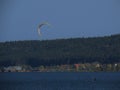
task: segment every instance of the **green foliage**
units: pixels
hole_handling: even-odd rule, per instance
[[[41,65],[45,66],[66,64],[83,63],[88,63],[97,62],[95,61],[102,63],[111,63],[120,62],[120,35],[113,35],[111,36],[103,37],[85,38],[64,39],[52,40],[38,41],[36,40],[32,41],[19,41],[5,42],[1,42],[0,45],[0,66],[4,66],[19,65],[29,65],[33,67],[39,66]]]

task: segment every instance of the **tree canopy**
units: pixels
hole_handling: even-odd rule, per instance
[[[42,65],[48,65],[46,66],[53,65],[69,64],[80,63],[84,63],[89,62],[87,63],[97,62],[95,61],[102,63],[111,63],[120,62],[120,35],[118,34],[119,35],[114,35],[102,37],[98,37],[80,38],[60,39],[52,40],[45,40],[41,41],[37,40],[21,41],[17,41],[3,42],[0,43],[0,66],[4,66],[21,65],[29,65],[34,67]]]

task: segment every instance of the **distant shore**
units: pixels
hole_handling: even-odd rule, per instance
[[[102,64],[95,62],[93,63],[82,63],[70,65],[64,64],[66,65],[57,65],[53,66],[55,65],[51,66],[53,65],[49,66],[44,66],[42,65],[38,67],[33,67],[25,65],[21,66],[14,66],[2,67],[0,68],[0,72],[119,72],[120,70],[120,63],[110,64]]]

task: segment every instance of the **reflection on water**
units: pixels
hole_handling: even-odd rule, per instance
[[[0,73],[0,90],[120,90],[120,73]]]

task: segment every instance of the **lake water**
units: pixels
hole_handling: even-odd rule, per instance
[[[101,72],[97,73],[85,72],[78,73],[76,72],[72,73],[66,72],[61,72],[63,73],[58,72],[50,73],[52,72],[47,73],[35,72],[31,72],[27,73],[0,73],[0,90],[120,90],[120,73],[109,73]]]

